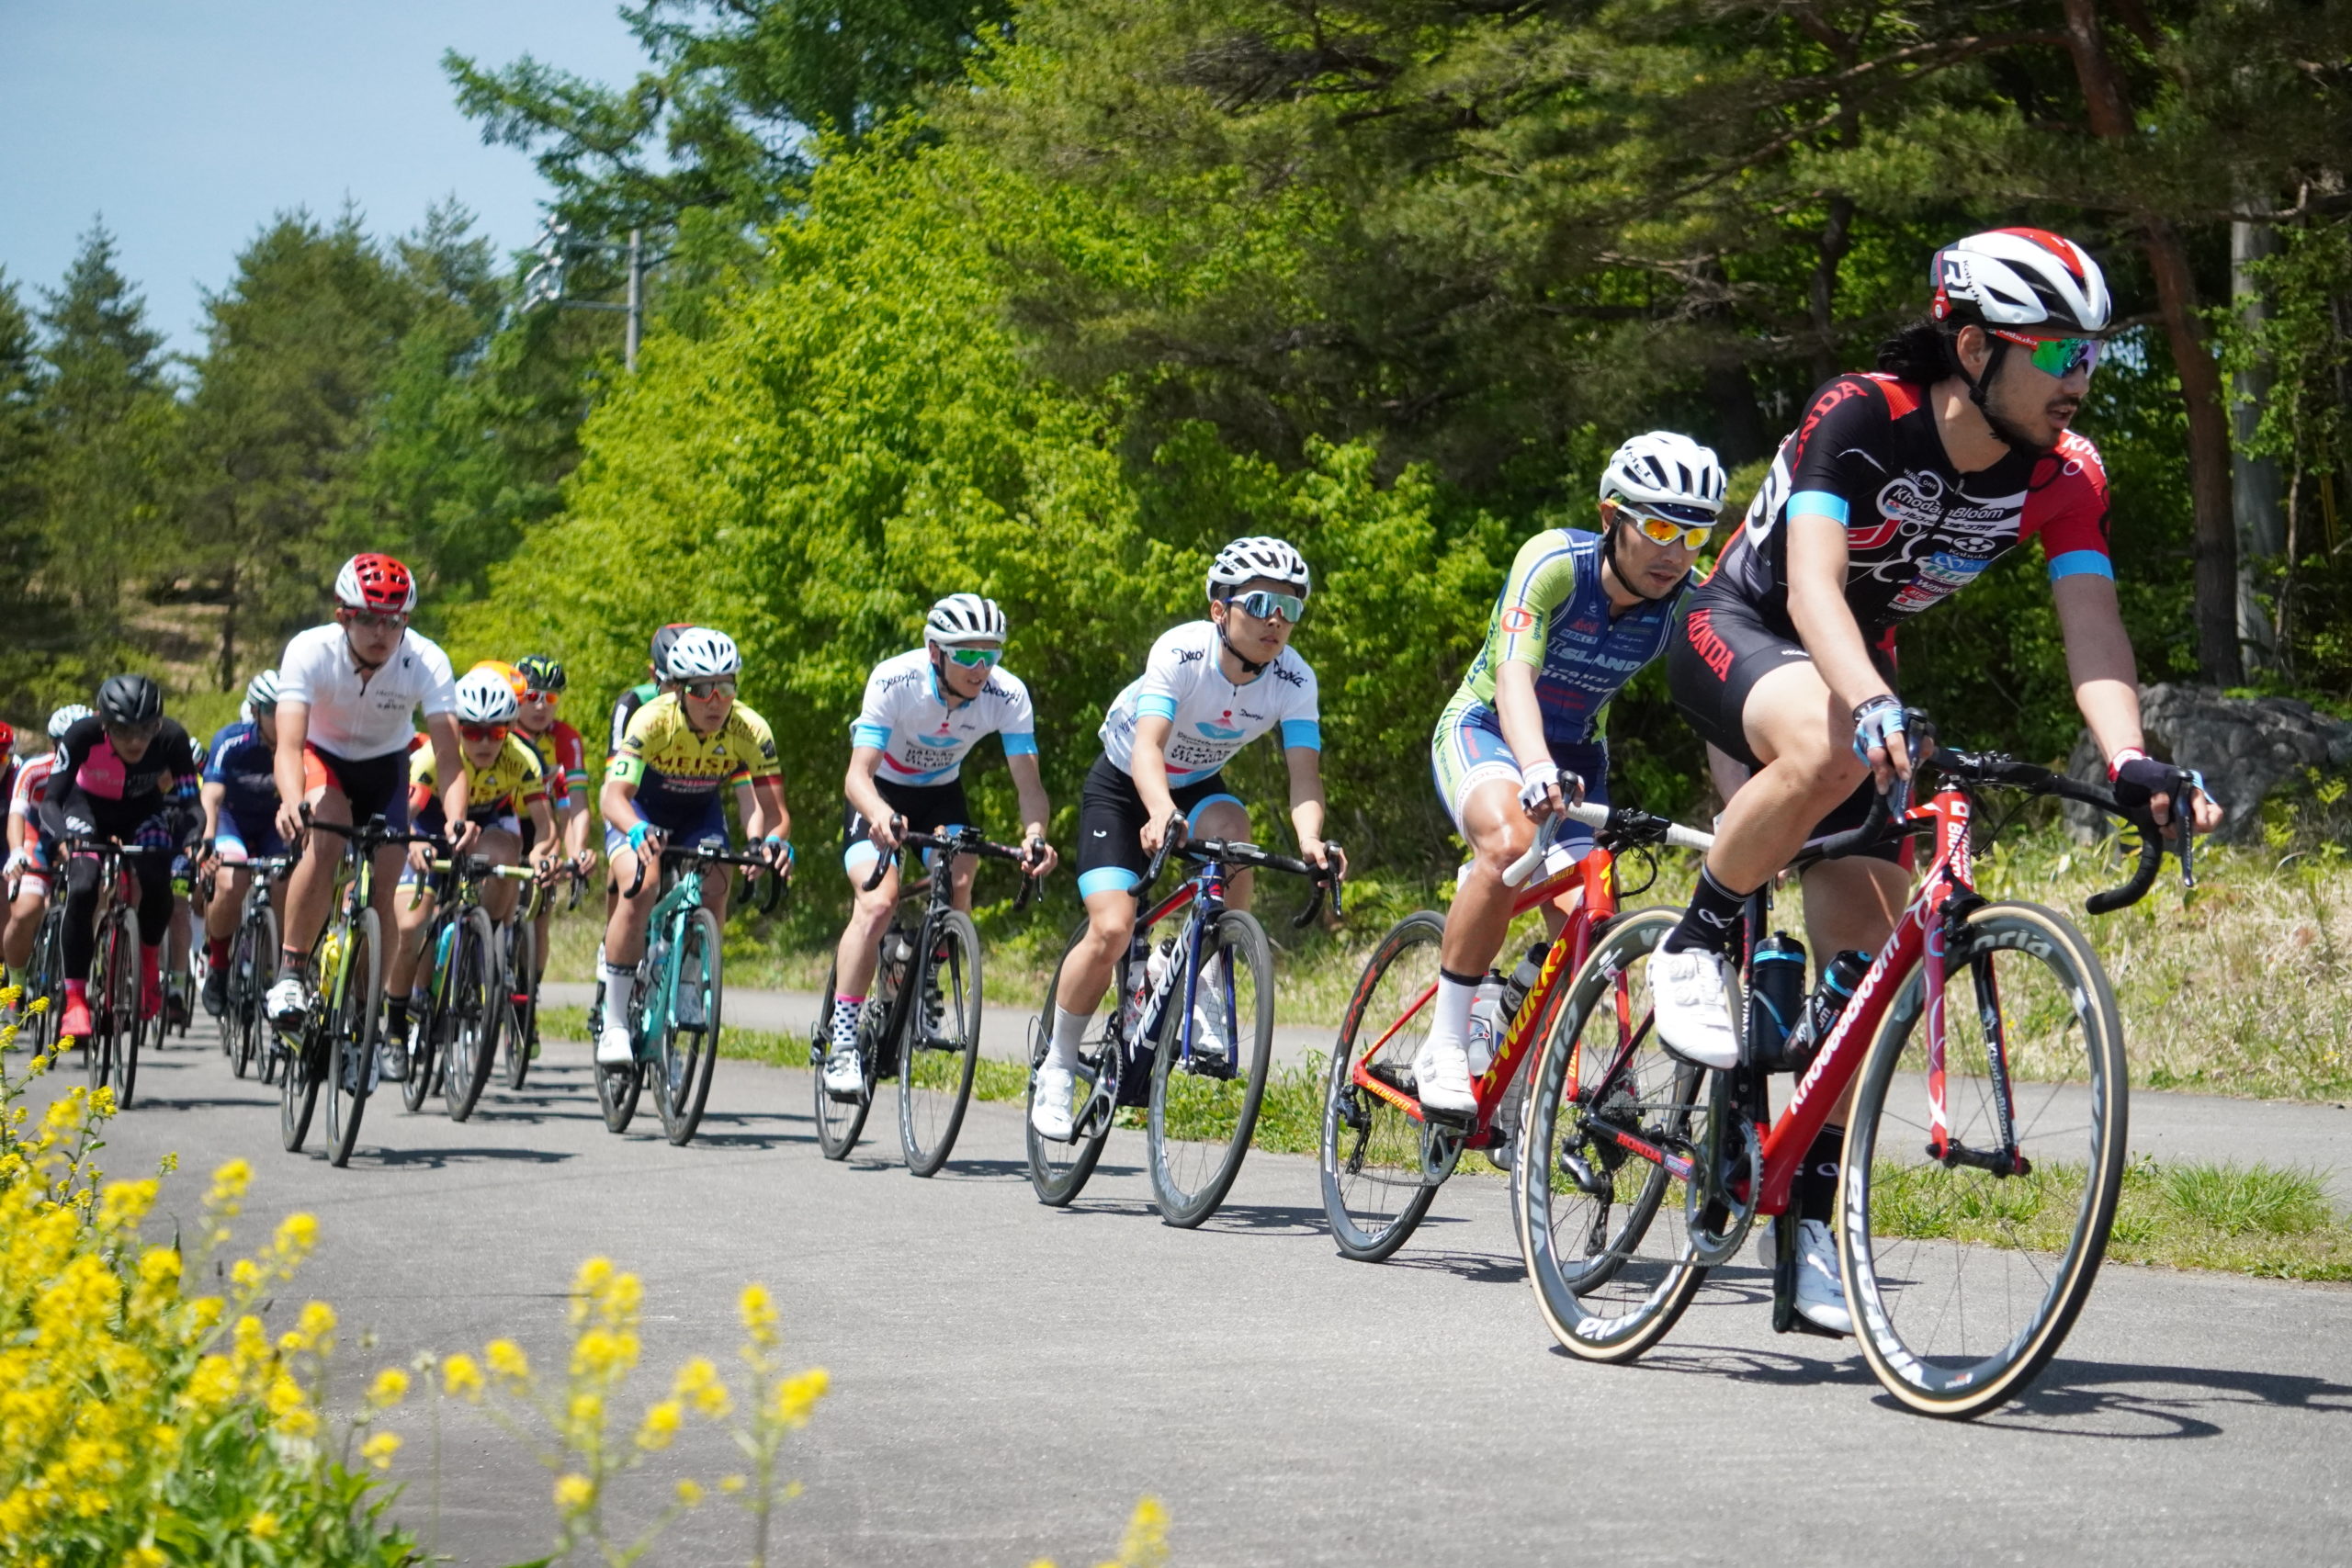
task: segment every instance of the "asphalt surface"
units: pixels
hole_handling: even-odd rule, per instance
[[[702,1137],[673,1149],[647,1109],[626,1136],[604,1131],[581,1048],[553,1044],[525,1092],[492,1089],[469,1124],[372,1102],[351,1168],[279,1150],[274,1093],[235,1079],[199,1039],[146,1061],[140,1105],[112,1125],[105,1161],[117,1175],[143,1174],[167,1150],[183,1157],[163,1208],[190,1213],[213,1165],[242,1154],[258,1171],[239,1239],[254,1242],[288,1210],[315,1212],[324,1238],[300,1287],[338,1306],[347,1341],[337,1386],[349,1397],[377,1366],[511,1335],[543,1366],[561,1364],[566,1283],[583,1257],[606,1254],[645,1280],[645,1397],[692,1353],[733,1365],[735,1292],[750,1279],[774,1287],[793,1357],[831,1371],[833,1392],[791,1456],[806,1492],[785,1510],[774,1561],[817,1563],[1086,1564],[1109,1555],[1139,1494],[1165,1499],[1176,1563],[2167,1563],[2345,1562],[2352,1536],[2352,1291],[2109,1266],[2061,1356],[2024,1400],[1967,1427],[1905,1415],[1883,1396],[1849,1343],[1771,1335],[1759,1269],[1722,1269],[1670,1339],[1633,1368],[1591,1368],[1557,1352],[1527,1295],[1498,1179],[1456,1179],[1412,1244],[1383,1267],[1343,1261],[1324,1235],[1316,1169],[1306,1159],[1253,1156],[1225,1211],[1196,1233],[1166,1228],[1149,1207],[1138,1133],[1115,1133],[1102,1168],[1072,1210],[1046,1211],[1031,1195],[1015,1108],[976,1105],[953,1162],[930,1182],[906,1176],[888,1124],[842,1165],[815,1151],[807,1074],[722,1062]],[[548,1472],[517,1443],[462,1409],[447,1425],[436,1515],[423,1414],[407,1412],[401,1515],[462,1563],[509,1563],[543,1555],[552,1536]],[[684,1474],[710,1481],[735,1466],[718,1434],[696,1427],[620,1488],[619,1514],[642,1518]],[[647,1562],[699,1564],[748,1561],[743,1520],[709,1506],[666,1536]]]

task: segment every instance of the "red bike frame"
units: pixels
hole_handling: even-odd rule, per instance
[[[1598,845],[1574,865],[1520,892],[1511,907],[1513,919],[1549,903],[1561,910],[1566,921],[1549,948],[1536,981],[1511,1021],[1487,1072],[1474,1086],[1477,1102],[1474,1130],[1464,1146],[1481,1149],[1491,1144],[1491,1121],[1523,1060],[1552,1026],[1566,995],[1563,981],[1574,977],[1589,956],[1593,929],[1618,912],[1613,877],[1614,853]],[[1351,1082],[1418,1121],[1424,1120],[1418,1100],[1373,1076],[1367,1065],[1434,997],[1437,983],[1431,982],[1380,1036],[1361,1051],[1351,1071]],[[1632,1027],[1626,989],[1618,987],[1621,1021],[1629,1032]]]

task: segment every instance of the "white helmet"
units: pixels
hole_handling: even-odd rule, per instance
[[[726,634],[706,627],[695,626],[683,631],[670,648],[662,674],[668,679],[678,681],[730,677],[741,673],[741,659],[735,641]]]
[[[74,704],[62,706],[53,711],[47,723],[47,732],[51,739],[62,739],[66,731],[82,719],[92,716],[95,710],[85,705]]]
[[[1727,478],[1713,451],[1678,433],[1655,431],[1627,439],[1610,458],[1598,487],[1600,501],[1623,500],[1636,510],[1691,525],[1710,524],[1719,516],[1726,494]]]
[[[456,712],[460,724],[488,726],[511,724],[520,711],[511,683],[503,673],[495,669],[477,668],[461,676],[456,682]]]
[[[1303,557],[1283,539],[1263,536],[1241,537],[1229,543],[1218,552],[1206,576],[1206,594],[1212,601],[1221,598],[1219,588],[1236,589],[1254,579],[1266,578],[1296,585],[1302,596],[1311,592],[1311,573]]]
[[[1007,637],[1007,620],[996,602],[967,592],[944,597],[931,607],[926,620],[926,636],[930,642],[946,647],[982,641],[1002,642]]]
[[[2113,308],[2100,268],[2088,254],[2071,241],[2041,230],[2011,227],[1973,234],[1936,252],[1931,263],[1932,314],[1936,321],[1976,321],[1990,327],[2041,328],[2057,336],[2093,335],[2108,330]]]

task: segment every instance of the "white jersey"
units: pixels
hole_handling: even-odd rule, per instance
[[[1248,743],[1281,725],[1283,745],[1320,750],[1317,678],[1308,664],[1288,647],[1251,682],[1237,685],[1223,675],[1218,656],[1222,643],[1214,621],[1203,620],[1173,627],[1154,642],[1142,674],[1118,694],[1100,730],[1107,759],[1123,772],[1131,773],[1136,724],[1147,714],[1172,720],[1165,758],[1170,784],[1180,787],[1210,777]]]
[[[874,669],[865,686],[862,708],[852,728],[853,746],[875,748],[881,755],[876,779],[900,785],[923,786],[953,783],[971,749],[989,733],[1001,734],[1007,757],[1036,753],[1033,705],[1024,684],[1000,665],[977,697],[951,705],[941,693],[926,646],[886,660]]]
[[[364,673],[354,661],[344,627],[332,623],[300,633],[288,642],[277,668],[281,702],[309,705],[306,741],[337,757],[358,761],[407,750],[415,732],[415,715],[420,709],[427,716],[455,712],[456,703],[451,660],[436,644],[410,628],[380,668]]]

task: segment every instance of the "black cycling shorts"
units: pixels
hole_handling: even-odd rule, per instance
[[[1150,862],[1140,839],[1148,816],[1130,775],[1102,756],[1092,764],[1082,786],[1079,823],[1078,885],[1081,898],[1099,891],[1128,891],[1137,886]],[[1196,822],[1201,808],[1219,799],[1242,804],[1218,773],[1170,790],[1172,804],[1185,815],[1188,827]]]
[[[961,779],[944,784],[922,786],[899,784],[876,777],[873,784],[894,814],[903,818],[906,830],[922,832],[969,825],[973,821]],[[870,863],[877,852],[869,836],[871,823],[846,800],[843,807],[843,867],[861,875],[869,874]]]
[[[1744,711],[1750,694],[1762,677],[1792,661],[1812,662],[1811,656],[1792,635],[1784,635],[1742,598],[1708,587],[1696,593],[1679,632],[1669,643],[1667,659],[1668,684],[1674,702],[1701,738],[1750,769],[1762,766],[1745,738]],[[1875,786],[1867,776],[1850,795],[1816,823],[1807,837],[1815,838],[1860,826],[1867,818]],[[1869,649],[1873,664],[1892,687],[1894,678],[1892,633]],[[1902,860],[1906,841],[1880,845],[1865,855],[1893,863]]]

